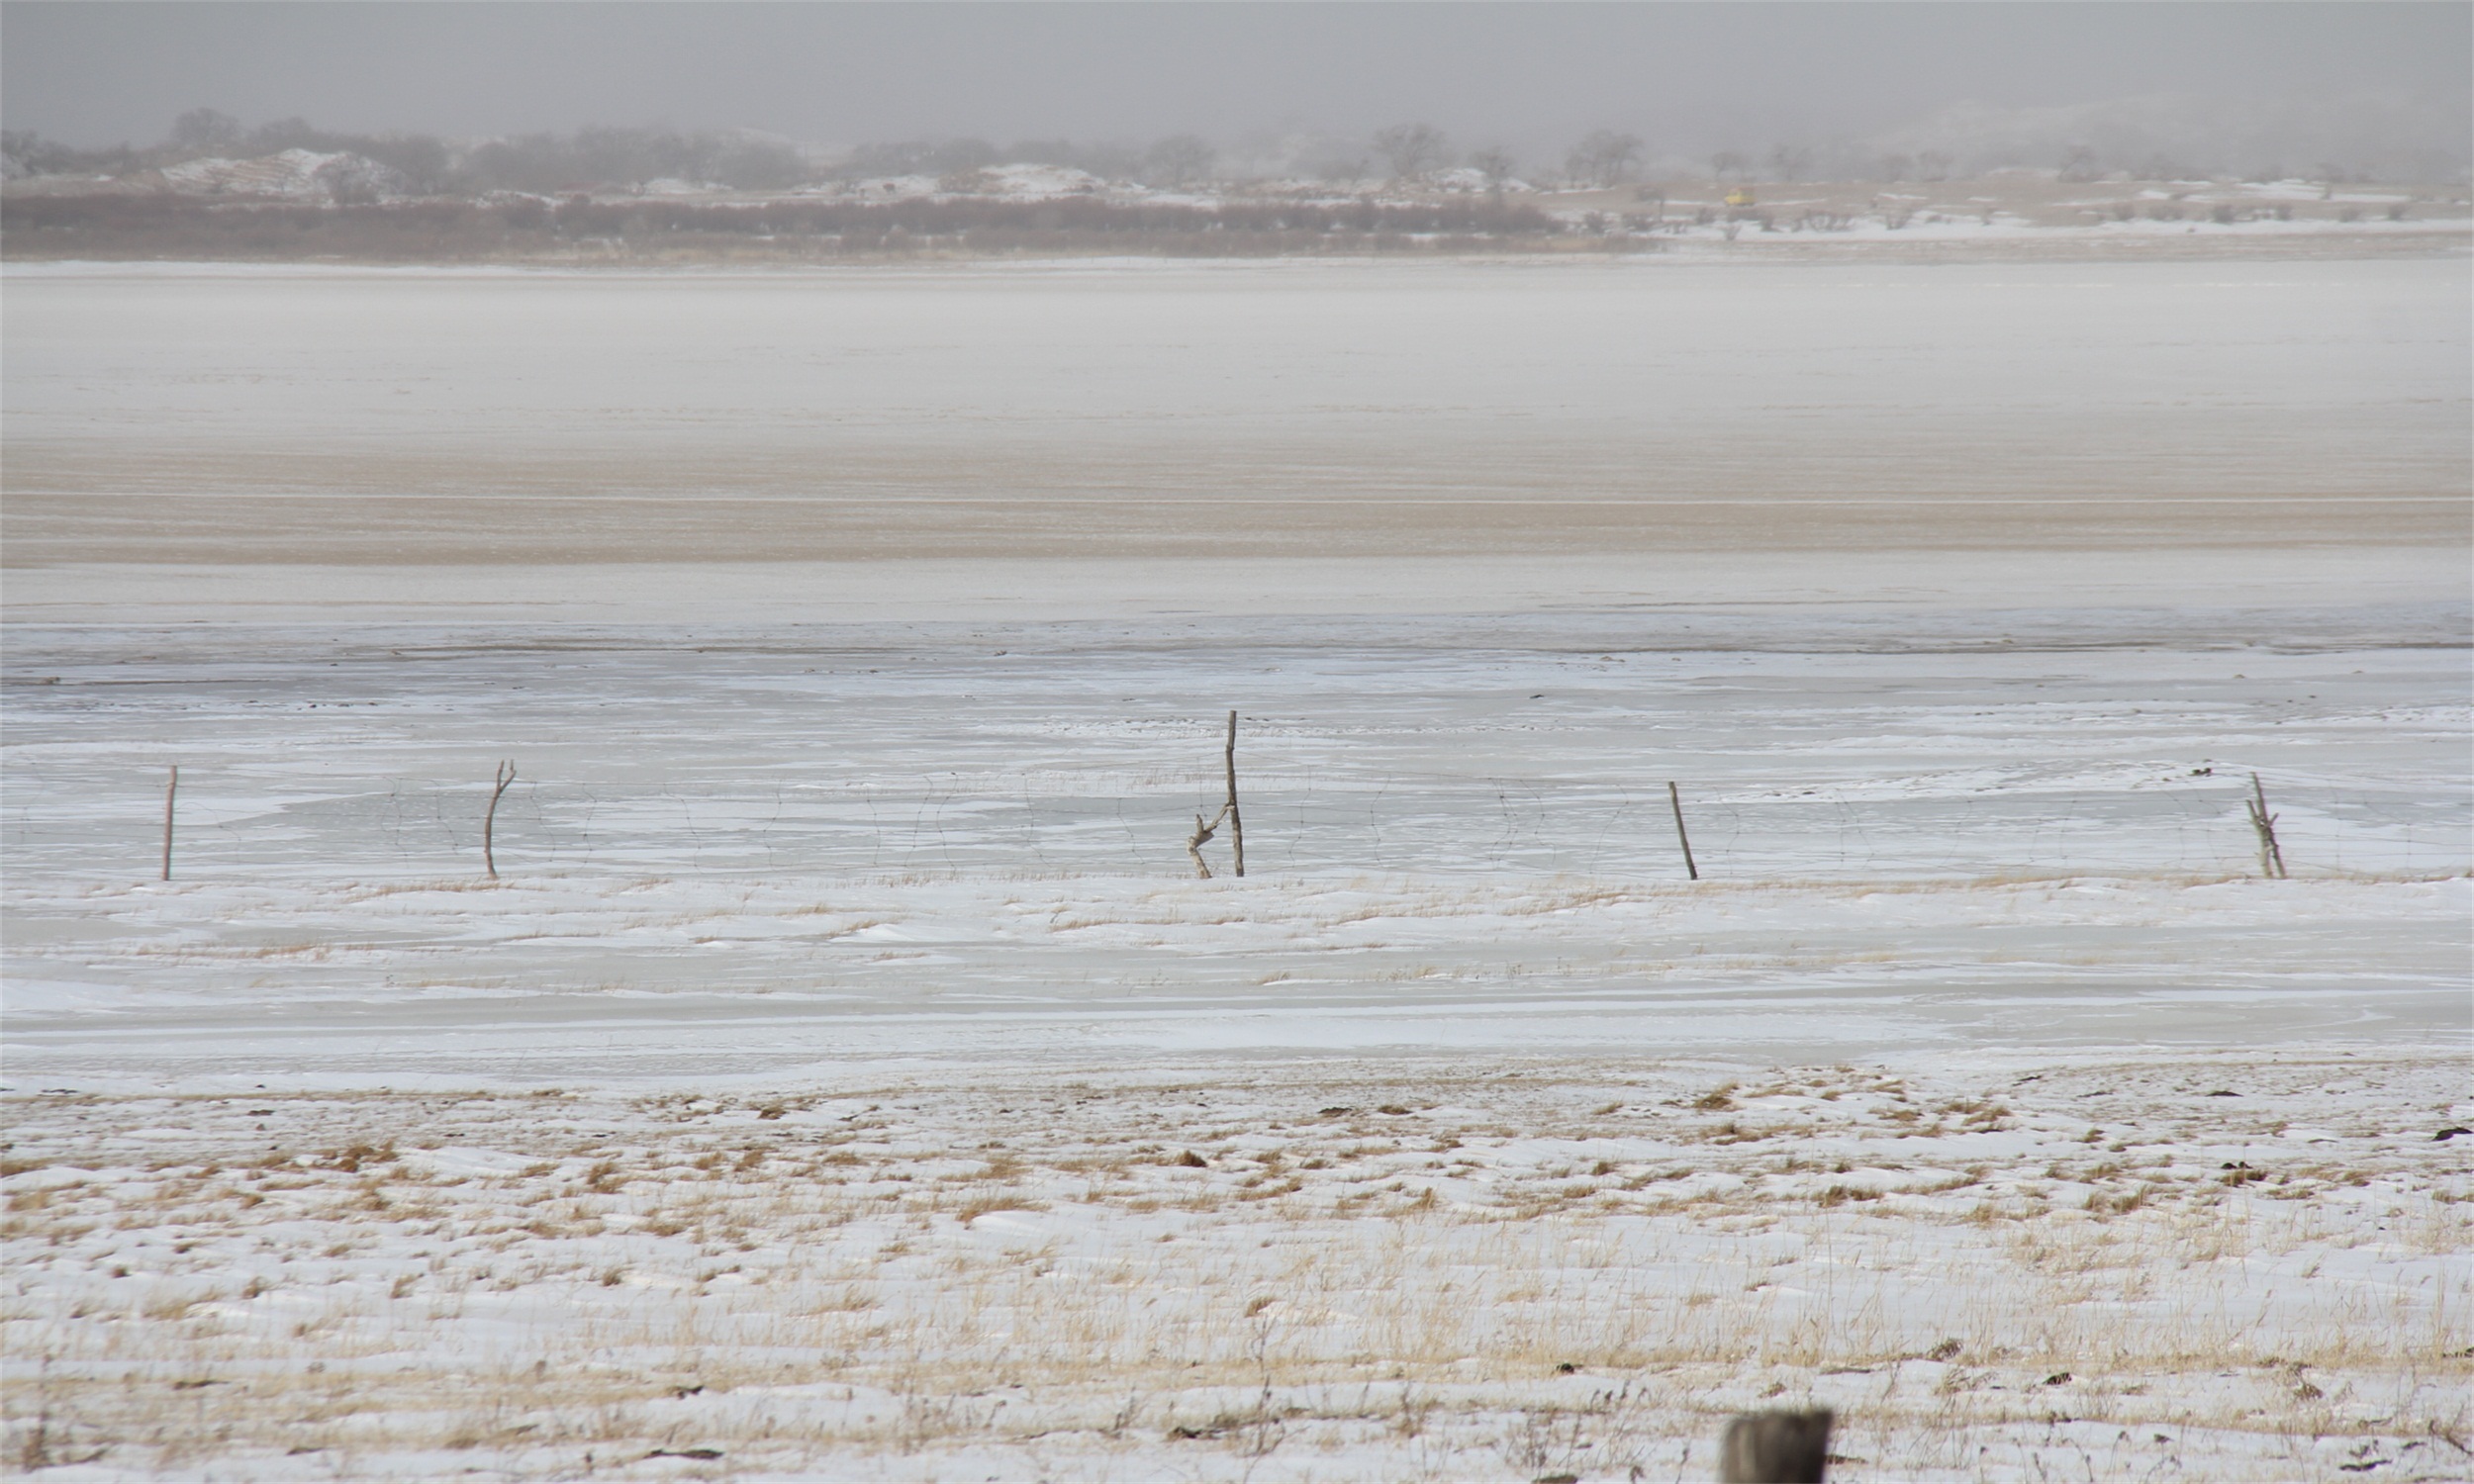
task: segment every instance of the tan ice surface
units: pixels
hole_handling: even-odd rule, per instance
[[[2191,553],[2144,571],[2166,588],[2213,565],[2198,549],[2287,552],[2265,581],[2278,590],[2333,550],[2461,553],[2468,544],[2467,280],[2459,259],[1886,265],[1537,264],[976,265],[735,275],[56,267],[10,271],[4,522],[12,612],[153,592],[63,567],[406,569],[337,578],[341,590],[568,595],[549,570],[581,563],[659,564],[652,586],[699,601],[742,596],[735,563],[1037,563],[1005,580],[985,566],[936,568],[966,583],[1125,590],[1327,591],[1317,559],[1415,572],[1405,590],[1448,607],[1562,592],[1550,558],[1592,593],[1658,599],[1669,575],[1713,553],[1862,553],[1864,573],[1936,552],[2008,552],[2005,586],[2059,551]],[[1763,561],[1729,563],[1720,595],[1795,590]],[[1211,563],[1306,561],[1232,579]],[[299,594],[298,574],[264,574],[267,594]],[[1375,561],[1454,559],[1450,574]],[[488,578],[439,569],[534,568]]]

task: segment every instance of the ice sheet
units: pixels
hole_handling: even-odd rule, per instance
[[[13,638],[5,832],[12,1048],[22,1067],[209,1066],[218,1057],[393,1081],[409,1075],[563,1076],[644,1056],[795,1067],[831,1054],[984,1054],[1603,1045],[1766,1058],[1943,1042],[2290,1044],[2461,1036],[2468,979],[2462,612],[2444,603],[2325,610],[1754,610],[743,627],[208,625],[146,630],[19,626]],[[1249,876],[1194,879],[1184,839],[1220,794],[1222,706],[1236,710]],[[2244,805],[2257,775],[2295,881],[2263,881]],[[164,767],[181,766],[175,880],[155,883]],[[495,882],[479,852],[491,768],[519,766],[494,827]],[[1701,881],[1686,881],[1665,784],[1681,795]]]

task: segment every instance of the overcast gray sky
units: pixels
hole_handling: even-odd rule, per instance
[[[819,143],[942,136],[1141,140],[1189,130],[1219,140],[1285,128],[1353,138],[1399,120],[1430,120],[1460,140],[1553,149],[1592,127],[1630,129],[1668,148],[1856,137],[1968,101],[2011,109],[2169,92],[2260,99],[2389,98],[2447,123],[2467,110],[2474,8],[2461,3],[1272,3],[1268,0],[1156,0],[1152,3],[467,3],[10,0],[0,7],[0,112],[7,124],[79,144],[155,141],[183,109],[209,105],[252,123],[297,114],[327,129],[479,136],[606,123],[757,128]]]

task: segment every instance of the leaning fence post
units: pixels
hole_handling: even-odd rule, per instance
[[[1680,807],[1679,796],[1675,783],[1670,780],[1668,787],[1672,813],[1689,880],[1697,881],[1697,872]]]
[[[164,799],[160,878],[165,882],[171,879],[174,825],[174,809],[177,785],[177,765],[172,765],[169,770]]]
[[[498,880],[494,858],[494,826],[495,812],[504,793],[516,779],[516,769],[511,759],[500,763],[495,776],[493,791],[485,814],[484,829],[485,868],[490,879]]]

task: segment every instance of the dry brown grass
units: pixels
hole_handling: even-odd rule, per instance
[[[1238,1460],[1317,1447],[1424,1448],[1447,1475],[1593,1448],[1659,1459],[1766,1388],[1859,1399],[1853,1422],[1875,1439],[2009,1437],[2056,1410],[2121,1428],[2209,1429],[2230,1438],[2398,1438],[2400,1428],[2463,1427],[2442,1400],[2469,1377],[2463,1169],[2449,1146],[2313,1146],[2278,1168],[2287,1200],[2151,1140],[2141,1158],[2088,1152],[2071,1081],[1993,1087],[1822,1068],[1718,1088],[1704,1072],[1524,1067],[1251,1073],[1096,1098],[1035,1075],[973,1092],[897,1083],[836,1089],[836,1105],[875,1106],[862,1130],[760,1119],[715,1126],[687,1111],[816,1107],[819,1094],[729,1100],[559,1098],[617,1137],[597,1142],[526,1119],[530,1098],[284,1098],[316,1123],[303,1155],[269,1160],[244,1100],[182,1100],[192,1147],[143,1151],[159,1174],[57,1180],[64,1163],[110,1171],[141,1150],[117,1133],[163,1120],[165,1099],[10,1103],[17,1175],[10,1223],[9,1351],[42,1371],[8,1396],[12,1456],[60,1456],[102,1438],[156,1467],[274,1454],[308,1439],[373,1454],[439,1446],[504,1467],[529,1447],[572,1468],[586,1448],[707,1446],[811,1471],[825,1458],[1086,1437],[1103,1448],[1207,1447]],[[2038,1142],[2028,1159],[1951,1158],[1889,1115],[1928,1109],[1962,1143],[2001,1124]],[[2311,1273],[2364,1251],[2434,1266],[2437,1288],[2316,1284]],[[527,1354],[467,1355],[458,1338],[477,1324],[533,1336]],[[2272,1115],[2219,1103],[2205,1140],[2249,1140]],[[1793,1139],[1751,1138],[1744,1105],[1790,1109]],[[485,1171],[435,1164],[469,1143],[509,1153]],[[190,1426],[199,1393],[212,1392],[220,1437]],[[847,1405],[764,1401],[824,1385]],[[2381,1192],[2376,1222],[2331,1192]],[[1129,1146],[1117,1120],[1137,1115],[1150,1149]],[[1032,1379],[1040,1400],[993,1407]]]

